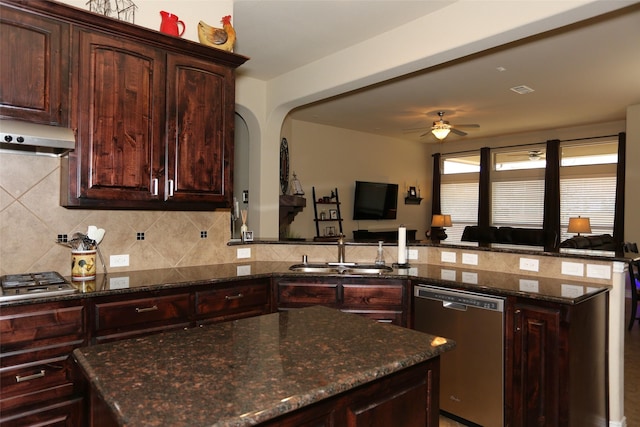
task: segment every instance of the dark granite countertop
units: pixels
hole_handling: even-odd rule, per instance
[[[291,262],[256,261],[215,265],[134,271],[120,273],[98,274],[96,280],[72,282],[80,292],[73,294],[2,302],[0,306],[31,304],[37,302],[54,301],[96,297],[152,290],[170,289],[198,285],[212,285],[249,279],[279,277],[302,277],[325,276],[344,277],[345,274],[325,274],[294,272],[289,270]],[[522,274],[513,274],[428,264],[412,264],[410,269],[400,269],[394,268],[393,272],[373,275],[368,274],[352,275],[349,277],[411,279],[413,283],[426,283],[445,287],[462,289],[502,296],[518,296],[567,304],[576,304],[610,287],[602,285],[590,285],[582,280],[566,278],[551,278]]]
[[[74,350],[73,355],[96,391],[107,404],[120,424],[134,426],[248,426],[260,423],[435,357],[456,346],[452,340],[439,340],[434,343],[435,336],[391,325],[380,324],[370,319],[324,307],[311,307],[301,309],[112,343]]]

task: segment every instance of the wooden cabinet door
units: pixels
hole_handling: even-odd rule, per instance
[[[92,32],[77,31],[77,51],[74,63],[78,68],[77,87],[74,92],[77,97],[78,145],[69,172],[72,178],[75,173],[80,177],[75,189],[78,199],[92,199],[107,206],[122,207],[118,202],[145,202],[161,200],[162,184],[164,173],[162,144],[164,99],[162,83],[164,79],[164,54],[155,49],[140,43]]]
[[[559,367],[566,354],[561,354],[560,324],[561,320],[560,310],[540,307],[516,304],[513,310],[513,326],[512,367],[507,366],[507,388],[505,396],[511,403],[512,416],[509,425],[518,426],[529,426],[560,425],[559,412],[561,405],[566,404],[567,397],[560,395],[561,374]],[[512,381],[508,380],[509,376],[513,376]]]
[[[167,164],[167,178],[164,198],[167,202],[176,203],[182,202],[208,204],[212,207],[231,207],[232,187],[233,145],[233,130],[235,105],[233,71],[226,67],[184,55],[168,54],[167,61]]]
[[[69,125],[69,28],[66,23],[10,8],[3,5],[0,9],[0,73],[0,117],[9,117],[32,122],[65,126]]]

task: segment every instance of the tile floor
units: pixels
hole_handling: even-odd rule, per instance
[[[640,329],[640,325],[637,321],[630,331],[626,330],[624,356],[625,372],[624,385],[625,383],[624,402],[626,421],[628,427],[640,426]],[[445,417],[440,417],[440,427],[461,427],[465,425],[456,422]],[[630,299],[627,299],[627,312],[625,316],[625,328],[628,324],[629,314],[628,310],[631,304]]]

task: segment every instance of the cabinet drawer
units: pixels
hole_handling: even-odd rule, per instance
[[[343,309],[342,311],[355,314],[375,320],[380,323],[387,323],[396,325],[401,326],[405,326],[403,320],[403,311],[395,311],[375,310],[367,311],[357,310]]]
[[[0,416],[0,424],[4,427],[22,427],[26,426],[59,427],[76,427],[84,424],[82,421],[83,399],[79,397],[55,403],[35,409],[23,412],[13,413],[9,413],[3,412]]]
[[[84,307],[76,302],[52,303],[2,308],[0,319],[0,349],[3,354],[22,350],[55,345],[61,342],[77,341],[81,343],[84,339]]]
[[[375,308],[395,308],[402,309],[404,288],[400,285],[391,285],[387,286],[383,285],[347,284],[343,284],[343,303],[345,307],[354,306],[362,309]]]
[[[46,400],[73,395],[74,387],[69,370],[68,354],[59,357],[41,361],[31,364],[3,370],[0,376],[0,381],[2,385],[0,389],[0,411],[5,411],[34,404],[38,404]]]
[[[278,293],[279,303],[287,305],[308,305],[312,304],[333,305],[337,305],[339,300],[339,283],[307,283],[285,282],[278,283]]]
[[[222,288],[196,292],[196,313],[198,316],[217,315],[221,315],[228,311],[236,311],[258,306],[266,306],[268,303],[268,284],[254,284],[250,285],[246,285]]]
[[[188,320],[189,314],[189,294],[178,294],[180,295],[161,296],[122,301],[98,303],[95,306],[95,327],[96,331],[101,331],[119,328],[133,329],[141,325],[148,325],[157,322],[170,323]]]

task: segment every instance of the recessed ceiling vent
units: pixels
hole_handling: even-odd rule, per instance
[[[510,88],[510,90],[522,95],[522,94],[526,94],[530,93],[534,91],[535,90],[525,85],[520,85],[518,86],[517,86]]]

